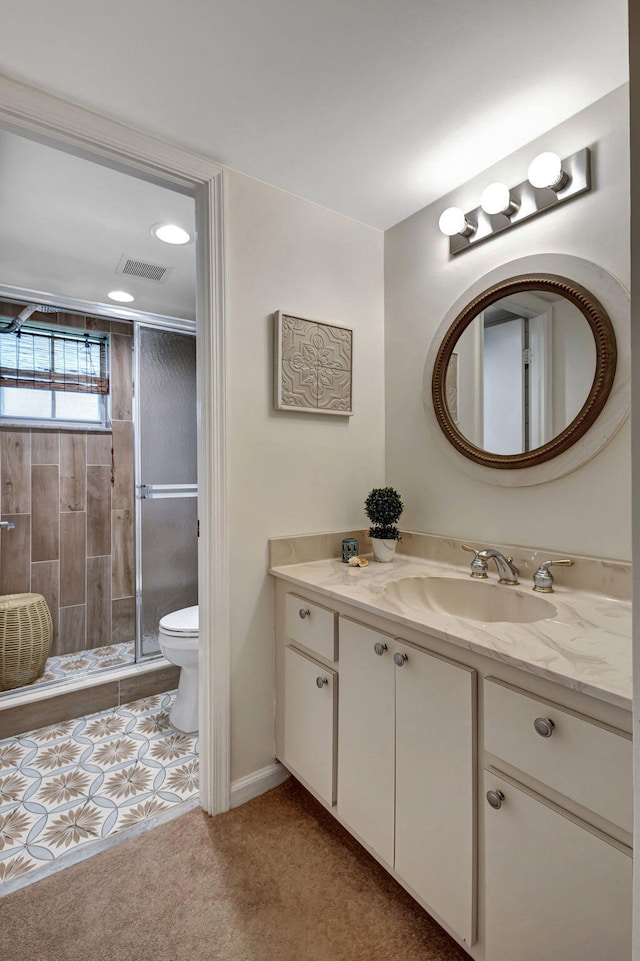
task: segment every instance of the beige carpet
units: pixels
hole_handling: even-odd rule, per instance
[[[299,785],[292,781],[227,814],[211,819],[198,809],[0,900],[0,957],[9,961],[462,961],[469,957]]]

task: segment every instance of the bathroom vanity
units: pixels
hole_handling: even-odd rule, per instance
[[[519,586],[497,585],[494,572],[484,581],[472,581],[459,542],[411,534],[408,546],[424,556],[398,555],[393,563],[351,568],[337,559],[307,560],[292,538],[272,541],[271,572],[276,578],[276,756],[307,788],[474,958],[494,961],[628,961],[631,954],[632,792],[630,603],[625,599],[625,567],[584,558],[558,577],[555,594],[533,594],[530,573],[544,555],[512,549],[522,573]],[[584,589],[600,582],[603,593]]]

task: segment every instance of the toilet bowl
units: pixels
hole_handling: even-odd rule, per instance
[[[170,715],[170,721],[173,727],[182,732],[190,733],[198,730],[198,676],[199,654],[199,630],[198,605],[167,614],[159,621],[159,642],[161,651],[168,661],[181,668],[178,690]]]

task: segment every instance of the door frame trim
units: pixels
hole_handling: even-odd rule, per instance
[[[200,804],[211,815],[227,810],[230,804],[230,623],[227,488],[227,362],[225,321],[223,183],[223,170],[219,165],[142,132],[0,74],[0,128],[194,197],[196,208],[196,234],[197,284],[196,301],[198,409],[198,473],[201,532],[198,549],[200,624],[200,751],[201,755]]]

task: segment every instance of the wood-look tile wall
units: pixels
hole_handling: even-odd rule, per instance
[[[46,597],[55,627],[52,653],[61,654],[135,639],[134,493],[132,405],[132,327],[129,323],[60,312],[32,318],[41,322],[111,333],[111,432],[0,428],[0,510],[2,519],[13,521],[16,530],[0,532],[0,594],[34,591]],[[0,302],[1,314],[12,317],[21,307]]]

